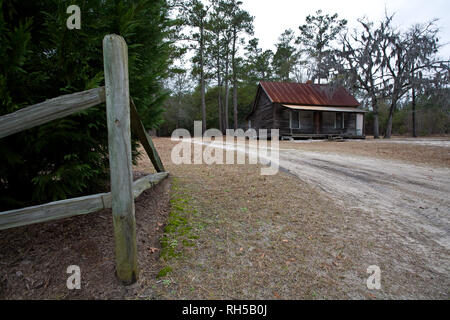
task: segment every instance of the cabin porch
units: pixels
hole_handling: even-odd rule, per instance
[[[322,110],[318,111],[287,108],[283,108],[278,123],[279,133],[281,138],[296,139],[327,139],[335,138],[364,139],[364,112],[354,112],[354,109],[333,110]]]

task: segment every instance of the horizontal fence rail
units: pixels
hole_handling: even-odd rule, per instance
[[[105,87],[100,87],[85,91],[61,96],[56,98],[50,99],[40,103],[21,109],[17,111],[0,117],[0,138],[2,138],[27,129],[67,116],[105,102]]]
[[[32,224],[51,221],[69,217],[87,214],[112,207],[111,193],[102,193],[100,194],[92,195],[53,202],[46,204],[2,212],[0,214],[0,230]],[[133,195],[135,199],[146,190],[162,181],[168,176],[168,172],[163,172],[145,176],[133,182]]]

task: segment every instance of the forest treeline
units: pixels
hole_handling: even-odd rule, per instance
[[[182,127],[192,130],[194,120],[202,120],[205,128],[218,128],[224,132],[227,128],[245,127],[245,117],[251,110],[259,81],[307,82],[330,84],[331,88],[342,84],[362,103],[362,107],[369,111],[366,118],[366,133],[388,138],[393,134],[424,135],[450,133],[449,87],[449,60],[438,56],[440,47],[438,21],[434,20],[415,24],[404,30],[395,27],[393,20],[394,15],[387,15],[380,21],[372,21],[362,16],[357,22],[359,27],[354,30],[348,27],[348,21],[335,14],[326,14],[320,10],[306,17],[306,21],[299,21],[298,30],[285,30],[274,45],[275,50],[263,50],[259,45],[259,39],[254,38],[254,17],[242,7],[242,2],[234,0],[175,0],[171,2],[180,30],[175,40],[180,51],[185,57],[172,71],[168,86],[172,93],[165,106],[164,124],[159,129],[160,135],[170,135],[175,128]]]

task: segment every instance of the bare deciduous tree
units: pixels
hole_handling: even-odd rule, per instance
[[[410,90],[414,90],[413,96],[415,96],[415,90],[421,86],[427,83],[424,79],[416,76],[419,71],[424,76],[427,72],[431,74],[433,70],[440,67],[441,63],[436,57],[438,49],[438,41],[437,34],[439,30],[435,24],[436,19],[428,23],[415,25],[407,33],[402,33],[396,30],[391,26],[389,31],[386,35],[387,40],[382,47],[383,53],[384,65],[383,69],[387,82],[385,87],[388,91],[390,103],[389,111],[384,138],[390,138],[392,134],[392,125],[393,117],[400,99]]]
[[[385,94],[384,89],[385,83],[382,70],[384,61],[382,48],[386,45],[387,41],[386,31],[390,29],[390,25],[392,20],[392,16],[384,19],[376,29],[373,23],[364,18],[358,20],[363,28],[363,32],[354,31],[352,35],[346,34],[343,36],[341,41],[342,47],[341,51],[338,51],[338,55],[344,60],[341,64],[336,65],[341,68],[341,73],[345,75],[349,81],[349,85],[363,91],[369,100],[374,116],[374,139],[379,138],[379,119],[378,102]]]

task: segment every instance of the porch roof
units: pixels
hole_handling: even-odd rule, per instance
[[[363,113],[366,113],[367,111],[362,110],[355,107],[333,107],[319,106],[315,106],[295,105],[283,104],[282,106],[286,107],[290,109],[301,110],[319,111],[340,112]]]

